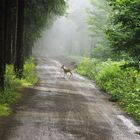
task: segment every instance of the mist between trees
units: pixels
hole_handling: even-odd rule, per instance
[[[129,65],[139,68],[140,51],[139,38],[139,9],[138,11],[139,4],[139,0],[129,1],[123,1],[123,2],[108,0],[79,0],[81,1],[75,0],[68,0],[68,7],[64,16],[58,17],[51,27],[50,29],[46,28],[43,32],[42,37],[36,41],[34,45],[35,49],[35,53],[43,55],[50,54],[56,55],[60,54],[67,55],[73,55],[84,56],[106,60],[110,58],[117,61],[122,59],[130,61]]]
[[[61,0],[29,0],[11,0],[13,1],[6,0],[2,0],[0,4],[1,13],[0,22],[0,33],[1,37],[0,44],[1,48],[0,57],[0,85],[4,90],[4,78],[5,68],[6,64],[14,64],[14,70],[17,77],[22,78],[23,68],[24,61],[32,55],[33,49],[36,56],[42,55],[46,56],[51,54],[56,55],[60,54],[69,55],[88,56],[86,57],[97,58],[103,60],[110,58],[118,61],[123,59],[129,61],[128,66],[132,66],[139,69],[140,51],[140,45],[139,34],[140,29],[139,20],[139,10],[140,4],[139,0],[125,0],[121,1],[115,0],[68,0],[69,1]]]
[[[1,49],[0,54],[0,86],[3,91],[5,86],[5,78],[6,64],[13,64],[15,73],[18,78],[22,78],[23,74],[23,67],[25,60],[31,56],[32,54],[32,50],[34,42],[40,37],[41,37],[42,31],[47,27],[51,26],[56,17],[64,14],[66,10],[67,4],[66,6],[66,1],[62,0],[56,0],[58,1],[52,0],[29,0],[11,0],[13,1],[7,0],[2,0],[0,3],[0,45]]]
[[[47,30],[43,31],[42,37],[35,43],[35,53],[39,53],[36,55],[73,55],[88,56],[90,55],[91,43],[91,38],[88,32],[88,25],[87,20],[88,16],[87,11],[91,6],[89,1],[87,0],[69,0],[68,3],[68,7],[65,15],[57,18],[50,29],[45,29]]]

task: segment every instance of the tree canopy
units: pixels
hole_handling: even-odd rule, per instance
[[[105,57],[109,57],[115,59],[120,59],[125,58],[123,59],[133,60],[133,61],[139,68],[140,56],[140,37],[139,39],[140,33],[140,16],[139,12],[140,6],[140,0],[98,0],[100,1],[94,0],[90,0],[93,6],[89,13],[89,17],[88,21],[89,27],[89,31],[93,39],[94,37],[96,41],[94,43],[93,54],[96,58],[96,56],[100,56],[100,59],[104,57],[103,53],[106,54],[105,50],[106,51],[112,51],[112,53],[106,53],[109,54]],[[96,47],[100,47],[97,50]],[[99,55],[97,54],[95,53],[99,53]]]
[[[111,12],[111,8],[110,7],[106,1],[107,0],[90,0],[90,2],[92,6],[88,12],[89,18],[88,16],[89,33],[91,35],[92,45],[92,55],[90,56],[97,58],[104,59],[108,59],[106,58],[111,57],[111,48],[109,48],[109,42],[107,38],[106,37],[106,28],[110,26],[110,22],[109,13]]]
[[[31,53],[34,42],[40,37],[41,37],[41,34],[44,28],[48,27],[48,28],[52,25],[53,21],[56,17],[56,16],[60,16],[64,14],[67,6],[66,7],[66,2],[63,0],[56,0],[58,1],[52,0],[29,0],[31,1],[25,0],[26,1],[25,6],[25,34],[24,38],[25,54],[26,57],[29,57]]]
[[[112,11],[110,15],[111,25],[113,25],[109,27],[106,33],[110,42],[110,46],[112,47],[114,51],[119,53],[122,52],[128,53],[130,57],[131,57],[136,61],[140,61],[140,16],[139,12],[140,6],[140,0],[108,0],[109,4],[112,8]]]
[[[32,50],[34,42],[40,37],[44,28],[49,28],[52,24],[56,16],[60,16],[64,14],[67,6],[65,0],[29,0],[13,0],[11,1],[7,0],[3,0],[0,4],[0,22],[0,39],[1,50],[0,55],[0,89],[4,89],[4,82],[5,76],[6,64],[13,64],[15,73],[18,78],[22,78],[22,74],[24,70],[23,64],[24,65],[25,58],[29,58],[32,54]]]

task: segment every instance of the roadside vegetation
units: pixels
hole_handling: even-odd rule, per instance
[[[6,116],[10,114],[11,110],[9,106],[17,100],[21,96],[18,93],[18,89],[25,86],[33,85],[37,82],[37,78],[34,72],[35,66],[33,60],[29,58],[32,57],[32,50],[35,42],[41,37],[42,33],[45,28],[49,28],[55,20],[57,16],[61,16],[64,15],[67,6],[65,0],[45,0],[47,1],[41,0],[30,0],[32,1],[24,0],[11,0],[13,1],[6,0],[2,0],[0,4],[0,14],[1,12],[0,20],[0,45],[1,49],[0,54],[0,116]]]
[[[52,0],[30,0],[32,1],[24,0],[11,0],[13,1],[6,0],[2,0],[0,4],[0,13],[2,13],[0,17],[0,29],[1,27],[0,34],[0,44],[1,48],[0,55],[0,90],[2,90],[6,89],[6,74],[5,74],[8,69],[8,65],[12,65],[14,70],[14,72],[17,78],[22,79],[27,79],[26,70],[27,65],[26,63],[24,67],[25,60],[26,60],[31,57],[32,57],[32,50],[35,42],[41,37],[43,30],[47,28],[47,29],[52,25],[55,20],[57,16],[61,16],[65,14],[66,9],[67,5],[65,0],[56,0],[58,1]],[[25,72],[24,70],[25,67]]]
[[[97,85],[104,91],[108,93],[110,96],[110,101],[118,101],[120,105],[127,113],[131,115],[140,123],[140,78],[140,73],[134,68],[128,68],[124,69],[120,67],[127,63],[124,61],[120,61],[120,62],[108,60],[106,61],[101,61],[97,59],[94,59],[84,58],[79,65],[77,69],[77,72],[82,75],[86,76],[90,79],[96,81]]]
[[[89,0],[93,6],[88,12],[89,16],[88,21],[89,29],[89,33],[91,37],[92,42],[91,43],[91,52],[90,56],[87,56],[82,59],[82,61],[80,57],[80,62],[76,58],[72,59],[78,62],[77,72],[80,74],[85,76],[92,80],[96,81],[97,85],[104,91],[110,95],[110,101],[114,101],[118,102],[125,112],[130,115],[140,124],[140,42],[139,38],[140,28],[140,24],[139,8],[140,4],[138,0],[121,0],[123,1],[117,0],[106,0],[108,1],[100,0],[99,1],[93,0]]]
[[[29,59],[25,62],[24,67],[23,78],[20,79],[16,77],[16,76],[13,69],[13,65],[8,65],[6,66],[5,83],[5,90],[0,92],[0,116],[5,116],[9,115],[12,111],[10,107],[11,104],[17,101],[21,96],[20,92],[19,94],[18,91],[18,90],[24,87],[31,86],[35,84],[36,82],[37,84],[38,79],[35,72],[35,66],[34,61],[33,59]]]
[[[91,4],[90,9],[88,10],[88,17],[87,21],[90,44],[90,49],[87,54],[87,47],[84,40],[80,42],[81,45],[85,44],[85,49],[80,52],[80,59],[76,56],[71,58],[78,63],[77,72],[82,75],[86,76],[91,79],[96,81],[100,88],[105,91],[110,95],[110,101],[117,101],[126,112],[131,115],[140,123],[140,13],[139,15],[140,4],[139,0],[90,0]],[[0,55],[0,116],[5,116],[10,114],[11,110],[9,106],[17,100],[20,96],[17,92],[21,87],[33,85],[37,82],[37,78],[34,72],[35,66],[33,60],[28,58],[32,57],[32,50],[35,42],[41,37],[42,33],[45,28],[49,29],[49,28],[57,18],[57,16],[67,16],[67,1],[63,0],[30,0],[32,1],[24,0],[16,0],[10,1],[6,0],[2,0],[0,4],[0,14],[1,12],[0,21],[0,44],[1,48]],[[65,49],[69,52],[68,54],[72,56],[72,51],[73,44],[78,44],[75,37],[71,35],[67,43],[70,49]],[[77,22],[79,25],[76,32],[84,26],[80,26],[80,22]],[[73,39],[75,43],[72,43]],[[61,41],[59,41],[60,45]]]

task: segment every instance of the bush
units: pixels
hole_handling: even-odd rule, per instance
[[[35,85],[33,84],[37,83],[38,79],[35,72],[35,66],[34,61],[31,57],[31,59],[29,59],[25,62],[23,76],[24,74],[24,79],[21,80],[25,80],[29,85]]]
[[[120,104],[127,113],[131,115],[140,123],[140,73],[136,70],[133,68],[131,68],[121,69],[121,65],[124,65],[125,63],[124,61],[118,62],[116,62],[109,60],[105,62],[98,61],[97,59],[91,59],[85,58],[79,65],[77,69],[77,72],[82,75],[86,76],[91,79],[96,81],[97,84],[105,91],[109,94],[111,98],[109,99],[112,101],[119,101]]]
[[[92,60],[88,58],[84,58],[79,65],[76,71],[81,74],[81,75],[86,76],[91,79],[95,79],[95,77],[98,72],[98,65],[100,61],[96,59],[92,59]]]
[[[5,91],[0,91],[0,116],[4,116],[9,115],[9,114],[11,111],[9,106],[10,104],[15,102],[20,96],[21,95],[17,93],[17,89],[23,87],[23,86],[27,86],[34,85],[37,81],[38,79],[36,75],[34,69],[35,71],[35,65],[33,59],[30,59],[25,62],[24,69],[23,78],[21,79],[16,78],[15,73],[14,75],[13,65],[8,65],[6,66],[5,83]]]
[[[4,105],[0,105],[0,116],[8,116],[11,112],[10,108],[5,104]]]
[[[119,68],[120,64],[117,62],[113,62],[109,60],[106,62],[102,62],[100,66],[101,67],[100,72],[99,70],[95,78],[97,82],[98,86],[99,84],[100,86],[103,90],[107,91],[113,87],[114,85],[112,81],[112,79],[116,78],[117,77],[117,73],[121,72],[120,71],[120,66]]]

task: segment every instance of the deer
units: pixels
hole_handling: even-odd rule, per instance
[[[68,72],[70,74],[69,78],[73,76],[72,71],[71,69],[67,68],[63,65],[60,67],[63,69],[64,73],[64,78],[66,74],[67,76]]]

